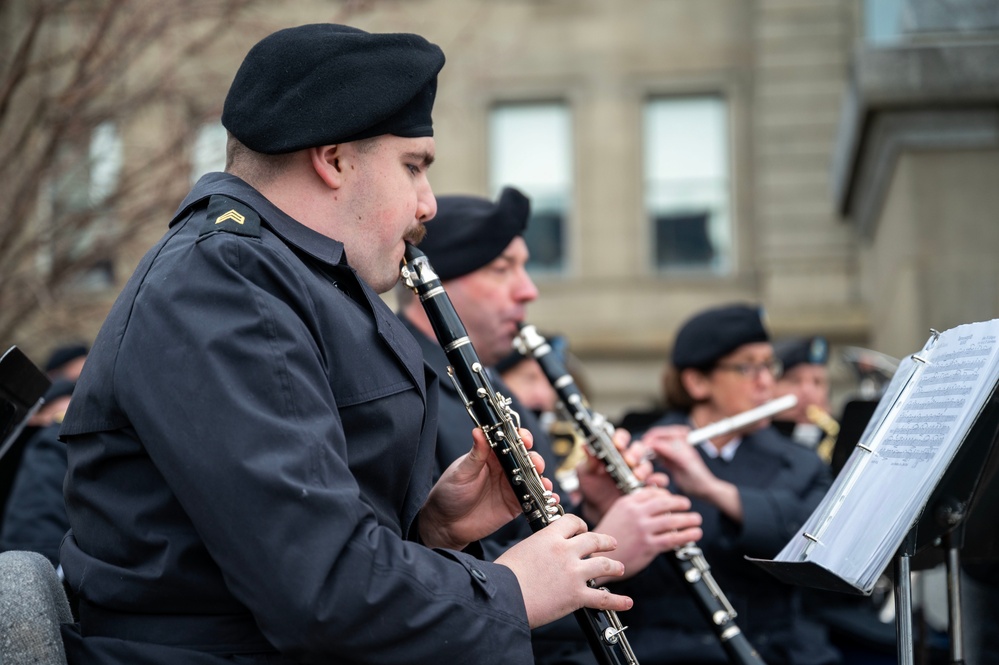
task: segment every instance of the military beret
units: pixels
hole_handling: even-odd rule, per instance
[[[50,372],[61,367],[66,364],[81,357],[85,357],[88,353],[88,346],[81,344],[73,344],[56,348],[51,354],[47,360],[44,367],[44,372]]]
[[[268,36],[252,47],[238,70],[223,105],[222,125],[249,149],[265,154],[281,154],[316,146],[343,143],[386,134],[408,137],[433,136],[431,112],[436,92],[438,74],[446,60],[440,48],[418,35],[402,33],[369,33],[359,29],[335,24],[312,24],[280,30]]]
[[[782,340],[775,343],[774,350],[776,357],[781,360],[783,367],[785,371],[797,365],[806,364],[826,365],[828,361],[829,349],[827,340],[821,336]]]
[[[673,365],[679,369],[690,368],[708,369],[720,359],[744,344],[769,341],[769,336],[763,321],[763,310],[759,306],[743,304],[735,304],[706,310],[697,314],[684,323],[677,334],[671,358]]]
[[[521,192],[511,187],[506,187],[495,203],[485,198],[469,196],[441,196],[437,198],[437,215],[425,224],[426,236],[419,246],[443,281],[468,274],[486,265],[499,256],[514,238],[522,234],[526,227],[530,213],[530,202]]]

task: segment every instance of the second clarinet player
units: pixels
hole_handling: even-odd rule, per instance
[[[430,263],[419,249],[408,244],[401,272],[405,284],[417,294],[433,326],[434,332],[450,363],[448,371],[464,401],[474,424],[482,430],[498,458],[521,505],[522,511],[533,531],[539,531],[562,517],[562,509],[547,490],[520,437],[518,415],[509,408],[510,400],[496,391],[468,338],[463,325]],[[625,627],[615,611],[583,608],[574,613],[599,665],[637,665],[638,661],[625,634]]]

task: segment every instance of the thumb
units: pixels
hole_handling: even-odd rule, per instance
[[[476,427],[472,432],[473,443],[472,447],[467,456],[469,461],[474,463],[479,466],[484,465],[489,458],[489,456],[493,454],[490,445],[481,428]]]

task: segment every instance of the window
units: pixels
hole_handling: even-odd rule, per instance
[[[722,275],[731,269],[731,239],[729,158],[726,102],[719,96],[654,98],[646,104],[644,116],[644,152],[645,208],[651,226],[653,266],[662,271],[708,271]]]
[[[515,186],[531,199],[531,216],[525,236],[531,255],[528,268],[536,272],[562,272],[565,264],[566,227],[572,195],[571,117],[566,104],[555,102],[506,104],[495,106],[489,118],[490,191],[495,199],[504,186]]]
[[[885,46],[895,44],[901,40],[902,0],[865,0],[863,4],[864,24],[864,36],[867,43],[876,46]]]
[[[192,163],[191,180],[193,184],[204,175],[211,172],[219,172],[225,169],[227,132],[220,122],[203,124],[197,132],[192,150]]]
[[[115,123],[106,121],[94,126],[82,151],[79,142],[68,141],[56,159],[56,176],[51,185],[50,253],[40,258],[44,269],[53,270],[60,263],[77,263],[84,267],[76,281],[76,285],[83,288],[104,288],[114,284],[113,262],[108,249],[111,244],[114,220],[111,210],[114,204],[113,197],[118,187],[123,163],[123,144]]]

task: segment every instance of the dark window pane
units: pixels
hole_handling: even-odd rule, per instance
[[[556,271],[561,270],[563,263],[563,216],[560,211],[536,211],[532,213],[524,236],[530,252],[528,268],[544,271]]]
[[[662,268],[677,267],[709,267],[716,258],[716,252],[708,235],[708,224],[711,213],[706,210],[680,213],[669,213],[654,216],[656,265]]]

